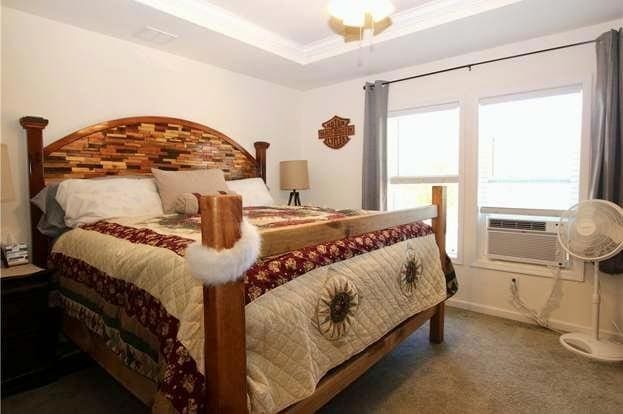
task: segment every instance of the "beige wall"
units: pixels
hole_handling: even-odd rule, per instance
[[[3,238],[9,231],[19,240],[26,240],[29,233],[25,136],[17,120],[24,115],[43,116],[51,121],[45,131],[45,144],[50,143],[78,129],[101,121],[134,115],[163,115],[184,118],[210,126],[232,137],[254,154],[253,141],[266,140],[272,144],[268,154],[268,183],[275,197],[288,196],[278,189],[278,161],[299,150],[291,138],[296,126],[294,110],[300,99],[300,92],[163,52],[10,9],[2,7],[2,106],[1,139],[10,149],[14,185],[19,194],[16,201],[2,205],[2,228]]]
[[[595,70],[594,46],[590,45],[477,67],[470,72],[463,70],[391,85],[389,95],[389,111],[457,101],[461,103],[461,172],[462,232],[459,236],[462,241],[462,254],[456,266],[461,288],[453,301],[454,305],[511,318],[523,319],[509,303],[510,278],[517,277],[521,294],[530,306],[539,309],[544,302],[552,284],[552,278],[528,275],[515,272],[489,270],[474,266],[481,255],[478,237],[477,186],[477,115],[479,98],[579,83],[583,84],[585,92],[584,145],[588,144],[590,113],[590,97]],[[591,39],[611,28],[618,28],[622,22],[618,21],[479,52],[392,72],[375,75],[305,92],[300,107],[300,143],[302,156],[309,160],[311,190],[302,193],[303,199],[317,204],[343,208],[361,206],[361,167],[363,128],[364,94],[362,87],[366,80],[389,80],[486,59]],[[591,272],[589,267],[585,282],[564,281],[562,305],[551,315],[557,327],[567,329],[588,328],[591,323]],[[342,150],[331,150],[315,137],[320,124],[336,114],[351,119],[356,128],[356,134]],[[611,319],[623,327],[623,277],[603,276],[602,328],[612,330]],[[588,160],[585,156],[583,164],[582,192],[586,195]],[[426,149],[422,147],[422,153],[413,156],[427,156]]]

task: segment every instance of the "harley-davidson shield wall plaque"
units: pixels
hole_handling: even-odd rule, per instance
[[[324,141],[327,146],[334,149],[342,148],[350,139],[349,137],[355,134],[355,125],[349,125],[350,119],[346,118],[342,118],[336,115],[326,122],[322,123],[323,128],[318,131],[318,138]]]

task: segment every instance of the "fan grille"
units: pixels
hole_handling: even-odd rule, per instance
[[[613,203],[601,200],[587,200],[572,207],[561,216],[559,228],[559,240],[564,249],[572,255],[584,260],[591,261],[603,260],[616,254],[623,248],[623,211],[620,207]]]

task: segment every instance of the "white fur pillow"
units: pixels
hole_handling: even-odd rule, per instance
[[[257,228],[244,219],[241,225],[241,237],[234,245],[231,249],[225,249],[218,251],[216,249],[205,247],[199,242],[191,244],[185,251],[185,257],[190,269],[192,275],[196,278],[202,281],[204,285],[218,285],[234,281],[244,276],[244,274],[255,262],[259,256],[261,248],[261,238]]]

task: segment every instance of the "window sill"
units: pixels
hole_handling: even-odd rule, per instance
[[[471,263],[469,267],[493,270],[509,273],[517,273],[527,275],[550,278],[554,278],[553,271],[544,266],[509,262],[489,260],[485,257],[480,257],[479,259]],[[560,277],[561,279],[566,280],[580,282],[584,282],[584,266],[580,263],[575,262],[570,268],[562,270]]]

